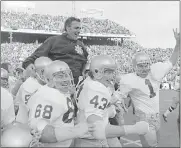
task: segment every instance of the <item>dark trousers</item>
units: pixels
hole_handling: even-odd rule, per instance
[[[79,77],[74,77],[74,84],[77,85],[79,80]]]

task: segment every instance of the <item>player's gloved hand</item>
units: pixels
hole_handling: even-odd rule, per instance
[[[136,130],[137,128],[137,132],[139,135],[143,135],[149,132],[149,124],[148,123],[144,121],[139,121],[141,122],[137,122],[135,125]]]
[[[102,121],[97,121],[93,124],[96,125],[92,128],[92,132],[91,133],[95,139],[101,140],[105,140],[106,139],[106,135],[105,130],[106,126],[104,122]]]
[[[107,111],[108,109],[108,114],[109,118],[111,118],[115,117],[116,113],[116,109],[114,105],[112,105],[109,107],[108,107]]]
[[[163,114],[162,116],[165,122],[167,122],[167,116],[166,116]]]

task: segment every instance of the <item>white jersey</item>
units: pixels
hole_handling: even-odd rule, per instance
[[[147,114],[150,114],[159,113],[159,92],[160,84],[165,75],[172,69],[172,63],[169,61],[162,63],[161,62],[153,64],[151,67],[151,71],[150,72],[146,78],[142,78],[138,76],[134,73],[128,74],[121,77],[120,86],[120,91],[126,95],[129,94],[132,99],[135,109],[135,110],[139,110]]]
[[[57,90],[53,88],[51,88],[46,85],[45,85],[40,88],[39,88],[37,92],[31,96],[31,98],[27,104],[29,109],[29,124],[32,129],[37,129],[41,131],[38,126],[38,122],[41,120],[44,120],[55,127],[74,127],[74,122],[73,118],[74,114],[74,108],[70,95],[66,95]],[[69,147],[72,141],[73,140],[67,140],[67,141],[55,143],[48,146],[55,147],[53,146],[64,147]]]
[[[102,118],[105,124],[109,123],[108,122],[108,114],[107,107],[109,106],[111,98],[112,92],[102,84],[99,82],[93,80],[89,77],[87,77],[84,81],[77,93],[78,101],[78,108],[79,110],[77,118],[78,122],[82,121],[86,121],[89,116],[92,115],[96,115]],[[84,137],[90,137],[86,135],[85,135]]]
[[[38,80],[32,77],[29,77],[20,87],[16,96],[15,102],[19,102],[20,104],[20,102],[25,104],[25,105],[27,104],[29,100],[31,95],[37,91],[42,85],[37,81]]]
[[[12,95],[9,92],[9,91],[4,88],[1,87],[1,126],[3,126],[13,122],[15,119],[15,117],[14,104]]]
[[[10,93],[15,86],[17,79],[13,76],[9,76],[8,80],[9,88]]]

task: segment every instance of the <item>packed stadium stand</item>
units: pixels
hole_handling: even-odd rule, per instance
[[[130,40],[125,40],[121,45],[114,43],[116,42],[102,41],[106,44],[102,45],[95,42],[101,42],[101,40],[93,38],[91,39],[83,39],[84,42],[87,46],[89,54],[89,60],[92,56],[102,54],[109,54],[117,60],[119,69],[118,70],[122,73],[128,73],[133,71],[131,62],[131,58],[133,54],[137,51],[143,51],[150,55],[151,59],[153,63],[167,59],[171,56],[173,49],[169,48],[170,49],[152,48],[154,49],[145,48],[138,44]],[[1,11],[1,27],[4,29],[9,29],[14,30],[23,29],[42,30],[45,32],[49,32],[54,31],[62,33],[63,31],[63,23],[67,17],[61,16],[55,16],[35,14],[30,14],[19,12]],[[20,63],[22,59],[24,59],[30,55],[40,44],[37,42],[30,42],[25,44],[23,41],[24,37],[25,36],[21,35],[21,41],[8,43],[10,38],[8,35],[6,43],[1,43],[1,62],[9,62],[13,64],[12,66],[15,67]],[[114,22],[107,19],[103,20],[102,18],[101,20],[92,18],[83,18],[81,21],[83,22],[82,29],[82,33],[86,33],[103,34],[103,35],[110,34],[116,34],[120,35],[121,34],[132,35],[131,31]],[[171,81],[171,75],[175,74],[178,66],[179,66],[179,61],[177,65],[167,76],[167,81]],[[42,39],[40,43],[44,41],[46,39]],[[38,35],[39,39],[42,35]],[[12,39],[15,40],[17,39]]]

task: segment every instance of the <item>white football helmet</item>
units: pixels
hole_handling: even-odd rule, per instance
[[[147,76],[150,71],[151,61],[148,55],[144,53],[140,52],[141,53],[138,53],[134,56],[132,61],[133,65],[133,67],[137,75],[144,78]]]
[[[100,56],[96,56],[91,60],[90,67],[90,76],[94,79],[100,82],[106,86],[106,87],[111,86],[111,87],[114,86],[116,77],[116,70],[117,66],[115,61],[109,56],[105,55],[98,55]]]
[[[66,63],[62,61],[57,60],[55,61],[54,61],[49,65],[45,68],[45,76],[47,80],[47,84],[50,86],[59,90],[62,92],[67,93],[74,93],[75,89],[74,81],[72,73],[69,67]]]
[[[36,59],[34,63],[35,67],[36,74],[36,78],[40,80],[45,83],[44,73],[45,67],[49,65],[52,61],[50,58],[46,57],[40,57]]]

